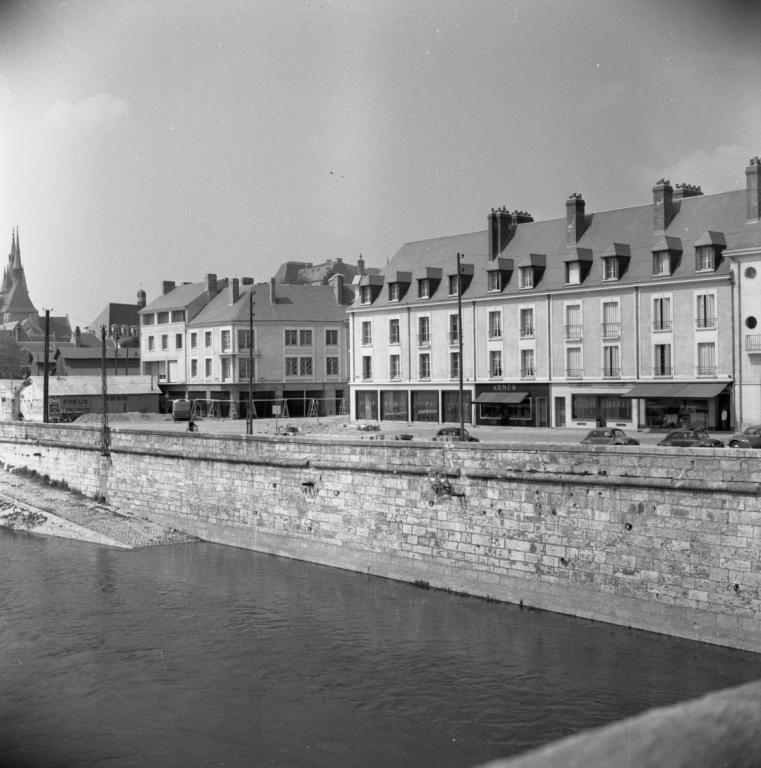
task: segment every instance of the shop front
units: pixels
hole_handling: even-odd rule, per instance
[[[691,383],[663,383],[639,383],[622,396],[639,402],[639,426],[657,429],[670,429],[689,426],[710,429],[722,429],[722,412],[728,413],[731,395],[731,385],[720,383],[695,382]]]
[[[488,385],[477,385],[475,402],[475,420],[477,425],[506,426],[549,426],[548,417],[548,406],[549,386],[545,384],[528,384],[521,383],[503,383]]]

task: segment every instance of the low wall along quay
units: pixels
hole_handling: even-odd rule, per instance
[[[0,457],[6,464],[29,467],[83,492],[105,498],[122,509],[211,541],[333,566],[717,644],[761,652],[761,461],[752,451],[618,447],[500,445],[317,438],[240,437],[112,430],[109,455],[103,455],[100,429],[83,426],[1,422]]]

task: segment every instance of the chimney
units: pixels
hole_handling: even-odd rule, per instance
[[[79,326],[76,326],[75,330],[74,339],[75,347],[81,347],[81,331]]]
[[[217,289],[217,277],[215,273],[210,273],[205,276],[206,288],[209,298],[211,298],[216,295]]]
[[[673,197],[673,189],[668,180],[660,179],[653,188],[653,200],[654,232],[665,231],[669,225],[674,215]]]
[[[240,284],[238,278],[233,278],[230,282],[230,306],[234,305],[239,299],[240,294],[239,289]]]
[[[585,202],[580,193],[572,193],[566,201],[567,219],[567,245],[576,245],[583,234],[586,225],[585,214]]]
[[[140,289],[137,293],[137,305],[138,309],[143,309],[146,305],[146,294],[144,290]]]
[[[273,306],[276,302],[276,281],[274,277],[270,279],[270,302]]]
[[[254,277],[245,277],[241,278],[241,285],[244,286],[248,286],[253,285],[254,281]]]
[[[489,241],[489,260],[492,261],[500,255],[510,240],[514,232],[513,219],[512,215],[507,210],[504,206],[500,208],[492,209],[488,217]]]
[[[676,184],[673,196],[673,200],[677,200],[685,198],[704,195],[700,186],[683,183]]]
[[[361,254],[360,255],[357,261],[357,272],[360,276],[365,274],[365,262]]]
[[[175,281],[162,281],[162,295],[166,295],[175,288]]]
[[[343,305],[343,289],[344,279],[342,274],[336,273],[331,279],[333,286],[336,303],[339,305]]]
[[[761,219],[761,197],[759,193],[761,185],[761,161],[757,155],[756,157],[750,159],[749,164],[745,169],[746,177],[747,220],[754,221]]]

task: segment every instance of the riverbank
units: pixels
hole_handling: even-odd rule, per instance
[[[8,466],[0,474],[0,527],[39,534],[56,536],[126,549],[190,542],[198,539],[175,529],[120,510],[111,505],[95,500],[35,473]]]

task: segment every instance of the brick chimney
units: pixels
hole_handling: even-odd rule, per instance
[[[342,274],[337,273],[330,279],[333,284],[334,293],[336,302],[339,306],[343,304],[343,291],[344,279]]]
[[[230,282],[229,290],[230,298],[230,306],[234,305],[239,299],[240,295],[240,283],[238,278],[233,278]]]
[[[489,244],[489,260],[492,261],[500,255],[507,245],[511,238],[514,232],[514,224],[513,217],[504,206],[500,208],[492,209],[488,216]]]
[[[567,219],[567,245],[573,245],[577,244],[583,233],[586,227],[585,212],[585,202],[580,193],[572,193],[566,201]]]
[[[216,295],[217,291],[217,277],[215,273],[210,273],[205,276],[206,288],[208,296],[211,299]]]
[[[361,275],[365,275],[365,262],[360,253],[357,263],[357,274]]]
[[[146,294],[144,290],[140,289],[137,293],[137,305],[138,309],[143,309],[146,305]]]
[[[666,230],[674,216],[673,189],[668,180],[660,179],[653,188],[653,201],[654,231],[658,232]]]
[[[253,285],[254,281],[254,277],[245,277],[241,278],[241,285],[244,286],[248,286]]]
[[[81,347],[81,331],[79,326],[75,326],[74,337],[74,343],[75,347]]]
[[[176,287],[175,281],[162,281],[162,295],[166,295]]]
[[[756,157],[750,159],[749,164],[745,169],[746,177],[747,220],[754,221],[761,219],[761,197],[759,193],[761,185],[761,161],[757,155]]]
[[[683,183],[676,184],[673,196],[674,201],[685,198],[704,195],[700,186]]]
[[[276,281],[274,277],[270,279],[269,291],[270,295],[270,302],[273,306],[276,302]]]

